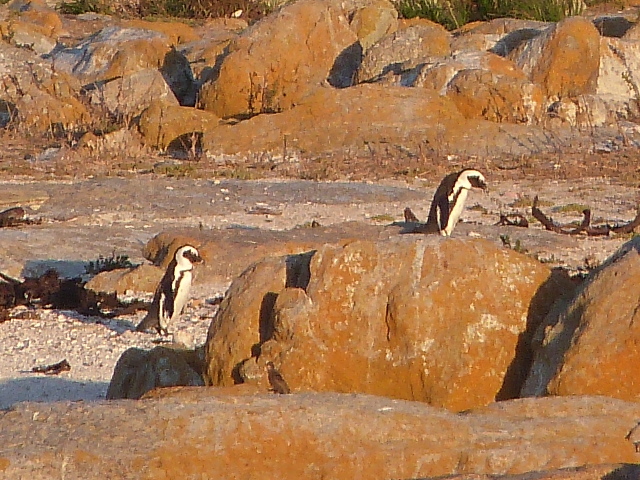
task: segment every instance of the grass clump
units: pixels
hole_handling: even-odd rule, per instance
[[[380,215],[375,215],[370,217],[370,221],[371,220],[375,222],[380,222],[389,223],[395,221],[394,217],[388,214],[378,214]]]
[[[468,0],[447,0],[443,1],[439,0],[400,0],[396,5],[400,15],[405,18],[415,18],[413,17],[425,18],[442,25],[449,30],[459,28],[463,25],[471,21],[473,3]]]
[[[573,203],[557,207],[554,210],[559,213],[577,213],[582,214],[583,211],[590,208],[588,206],[581,204]]]
[[[488,209],[478,203],[477,203],[472,206],[468,207],[468,210],[473,211],[477,211],[483,214],[488,214]]]
[[[533,203],[533,199],[528,195],[522,195],[509,205],[510,207],[515,208],[527,208],[532,207]],[[538,200],[538,207],[548,207],[553,206],[553,203],[548,201],[542,200]]]
[[[504,247],[511,249],[519,253],[523,254],[527,254],[529,250],[526,248],[524,246],[520,239],[516,239],[513,243],[509,235],[504,234],[500,235],[500,239]]]
[[[64,14],[70,14],[77,15],[85,13],[91,13],[110,14],[111,12],[107,5],[103,2],[99,0],[74,0],[72,1],[65,1],[61,2],[58,8],[59,11]]]
[[[115,250],[110,257],[105,257],[101,255],[94,261],[90,261],[88,265],[84,267],[86,273],[92,275],[96,275],[99,273],[124,268],[131,268],[135,266],[130,261],[128,255],[115,255]]]
[[[264,16],[274,10],[287,0],[142,0],[131,5],[118,7],[110,5],[106,0],[72,0],[61,2],[58,9],[61,13],[68,14],[96,13],[109,14],[126,12],[126,14],[141,17],[165,17],[195,19],[199,19],[223,17],[228,17],[241,10],[242,16],[252,22]]]
[[[566,17],[580,14],[582,10],[582,3],[576,0],[399,0],[396,7],[403,18],[412,18],[416,17],[425,18],[440,24],[449,30],[456,29],[472,21],[486,21],[494,19],[507,17],[548,22],[557,22]],[[593,0],[587,4],[600,3],[604,0]]]

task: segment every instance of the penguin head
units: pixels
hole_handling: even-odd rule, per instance
[[[198,263],[202,263],[203,260],[196,248],[190,245],[186,245],[177,249],[175,254],[175,258],[178,265],[184,265],[186,266]]]
[[[475,188],[479,188],[483,190],[487,190],[487,186],[485,178],[482,173],[477,170],[473,169],[464,169],[458,174],[458,178],[456,184],[458,187],[468,189]]]

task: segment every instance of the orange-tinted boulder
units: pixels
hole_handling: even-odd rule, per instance
[[[264,362],[273,359],[294,391],[316,390],[321,391],[361,392],[422,401],[456,410],[487,404],[497,398],[510,398],[517,394],[529,364],[529,339],[556,296],[567,286],[555,278],[547,268],[527,257],[497,247],[485,241],[444,240],[438,237],[398,236],[383,242],[346,241],[339,245],[328,245],[305,255],[269,259],[254,265],[233,283],[210,327],[207,343],[207,376],[211,384],[225,386],[239,381],[264,382]]]
[[[425,405],[365,395],[316,394],[295,395],[249,395],[246,387],[235,394],[215,388],[191,388],[178,389],[177,395],[147,395],[147,399],[92,402],[22,403],[0,413],[0,472],[3,477],[13,479],[42,479],[61,478],[60,471],[66,479],[201,479],[214,478],[255,479],[257,475],[274,479],[344,480],[358,478],[374,480],[439,477],[460,473],[466,479],[500,479],[494,475],[519,475],[515,479],[630,480],[638,470],[618,465],[607,469],[591,467],[591,473],[602,472],[600,477],[544,477],[540,471],[563,468],[580,473],[576,466],[636,462],[634,447],[624,437],[637,418],[637,404],[598,397],[554,398],[504,402],[482,410],[459,415]],[[631,476],[616,476],[617,468]]]
[[[596,88],[600,58],[600,34],[591,21],[581,17],[570,17],[550,27],[541,34],[530,40],[511,52],[509,56],[529,77],[532,82],[538,84],[547,96],[555,98],[573,97],[583,94],[594,93]]]
[[[637,250],[638,242],[634,241],[627,247],[627,253],[598,270],[584,285],[570,302],[557,306],[547,317],[535,336],[535,358],[530,372],[522,391],[523,396],[542,395],[579,395],[584,394],[603,395],[640,402],[640,380],[637,374],[637,367],[640,361],[640,317],[638,311],[640,288],[640,255]]]
[[[228,46],[228,56],[223,59],[217,79],[203,86],[200,97],[204,109],[212,111],[221,117],[243,116],[265,112],[277,112],[290,109],[326,81],[338,86],[350,85],[352,74],[360,59],[361,51],[356,34],[350,29],[344,12],[338,3],[324,0],[302,0],[286,6],[263,19],[245,31]]]

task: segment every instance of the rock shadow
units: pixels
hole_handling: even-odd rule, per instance
[[[401,228],[399,234],[439,234],[439,230],[437,225],[419,222],[409,222],[403,221],[401,222],[393,222],[390,226],[396,226]]]
[[[8,126],[11,122],[18,118],[19,113],[17,107],[14,103],[4,100],[0,100],[0,128],[4,128]]]
[[[505,57],[512,51],[519,47],[521,44],[534,38],[540,34],[543,30],[532,28],[525,28],[510,32],[499,40],[489,51],[495,54]]]
[[[335,88],[347,88],[354,84],[355,78],[363,58],[363,48],[359,42],[356,42],[343,50],[336,58],[327,78],[328,83]]]
[[[61,277],[66,278],[72,278],[86,276],[86,267],[88,266],[88,262],[77,260],[67,260],[47,259],[45,260],[30,260],[26,262],[21,273],[21,276],[26,277],[37,277],[43,275],[46,271],[51,269],[56,270]]]
[[[184,133],[171,141],[167,147],[166,152],[169,157],[183,160],[197,160],[201,158],[204,152],[202,145],[203,132],[199,131]]]
[[[534,338],[538,329],[544,322],[546,318],[558,302],[563,302],[575,294],[575,290],[566,270],[559,268],[554,268],[549,277],[538,289],[531,300],[528,310],[525,330],[518,337],[515,354],[511,363],[508,367],[501,387],[495,397],[495,401],[500,401],[520,398],[520,393],[526,381],[534,361]]]
[[[300,288],[306,291],[311,277],[310,266],[311,260],[315,254],[316,250],[294,255],[287,256],[285,260],[286,268],[286,277],[285,288]]]
[[[195,107],[196,103],[196,99],[199,86],[194,79],[190,63],[184,54],[176,50],[175,46],[171,46],[170,50],[166,53],[162,65],[159,70],[165,81],[175,96],[181,106]],[[176,74],[176,70],[181,71],[179,78],[175,78]]]
[[[69,401],[87,401],[104,400],[108,386],[107,382],[94,382],[90,381],[80,382],[63,378],[33,374],[33,376],[0,381],[0,409],[6,409],[19,402],[31,401],[44,402]]]
[[[640,465],[636,464],[624,464],[624,465],[607,474],[602,477],[602,480],[634,480],[640,478]]]
[[[286,256],[285,261],[286,271],[285,288],[300,288],[306,291],[311,276],[310,267],[311,260],[317,250],[315,250],[304,253]],[[275,306],[279,293],[275,292],[267,292],[263,297],[260,307],[259,318],[259,342],[251,347],[251,356],[256,358],[260,356],[262,344],[273,338],[275,330]],[[233,370],[239,374],[237,370],[241,367],[239,363]]]

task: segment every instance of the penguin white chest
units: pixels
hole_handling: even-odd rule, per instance
[[[468,195],[468,190],[464,188],[461,188],[456,198],[449,200],[454,200],[451,205],[451,209],[447,223],[442,230],[441,233],[444,236],[450,236],[453,230],[457,224],[463,210],[466,199]]]
[[[191,269],[186,271],[180,272],[180,276],[177,280],[175,289],[174,310],[171,320],[178,318],[181,314],[189,298],[189,292],[193,276]]]

